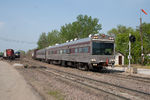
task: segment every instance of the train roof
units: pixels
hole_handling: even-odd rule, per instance
[[[93,40],[107,41],[111,41],[111,42],[115,40],[110,36],[102,34],[98,34],[98,35],[94,35],[90,37],[85,38],[76,40],[77,39],[70,41],[69,41],[65,43],[59,44],[55,44],[57,45],[47,47],[39,50],[36,50],[40,52],[40,51],[44,51],[46,49],[50,49],[58,47],[66,46],[67,45],[71,45],[79,43],[87,42]],[[96,36],[97,38],[94,37]],[[110,40],[110,38],[111,38],[111,39]]]
[[[60,47],[68,45],[70,45],[78,43],[86,42],[91,40],[91,38],[89,37],[87,38],[85,38],[81,39],[68,42],[60,44],[59,44],[52,46],[47,47],[46,49],[57,48],[55,47]]]
[[[114,41],[114,39],[110,36],[102,34],[97,34],[99,35],[95,35],[85,38],[76,40],[76,39],[72,41],[60,44],[55,44],[57,45],[47,47],[46,49],[57,48],[55,47],[60,47],[64,46],[69,45],[80,43],[87,42],[93,40],[107,41]]]
[[[45,48],[37,50],[37,52],[40,52],[45,51]]]

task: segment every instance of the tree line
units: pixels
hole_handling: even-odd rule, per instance
[[[122,25],[118,25],[117,28],[114,28],[108,31],[107,34],[115,36],[116,51],[121,52],[125,57],[125,64],[128,64],[128,60],[129,48],[129,44],[128,46],[129,40],[129,33],[130,33],[135,36],[136,40],[134,43],[131,43],[131,53],[132,57],[131,62],[134,64],[140,64],[142,59],[141,58],[141,37],[140,33],[139,26],[135,29],[131,28],[132,27],[127,27]],[[150,65],[150,57],[147,55],[150,54],[150,23],[143,23],[142,26],[143,43],[144,53],[144,64],[146,65]]]
[[[40,37],[37,43],[38,45],[38,49],[43,49],[41,48],[47,47],[53,45],[57,43],[63,43],[67,41],[68,40],[70,40],[76,38],[83,38],[88,37],[89,34],[95,34],[99,33],[99,32],[102,28],[101,29],[101,24],[99,24],[99,22],[98,18],[92,18],[91,16],[83,15],[78,15],[76,19],[77,20],[71,23],[66,24],[62,26],[61,27],[60,31],[56,30],[52,30],[52,31],[47,33],[43,32],[40,36]]]
[[[43,32],[40,36],[40,37],[37,43],[38,45],[38,49],[41,49],[50,46],[54,45],[57,43],[63,43],[69,40],[76,38],[84,38],[89,36],[89,34],[98,34],[101,29],[102,29],[102,25],[99,23],[99,19],[97,18],[92,18],[91,16],[83,15],[79,15],[76,17],[76,21],[66,24],[62,26],[61,27],[59,31],[57,30],[52,30],[52,31],[47,33]],[[133,29],[135,28],[129,27],[127,27],[122,25],[118,25],[117,28],[113,28],[107,32],[107,34],[115,37],[116,50],[117,52],[121,52],[125,57],[125,64],[129,63],[128,62],[128,52],[129,46],[128,48],[129,37],[129,33],[130,33],[136,37],[136,41],[133,43],[132,44],[131,51],[132,59],[132,63],[137,64],[141,63],[141,40],[139,32],[139,28]],[[150,65],[150,60],[149,56],[147,56],[150,52],[150,23],[143,23],[142,26],[143,40],[144,54],[145,59],[144,62],[145,66],[146,64]],[[138,25],[137,27],[139,27]]]

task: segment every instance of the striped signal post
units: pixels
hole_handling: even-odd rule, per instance
[[[130,32],[129,35],[129,56],[128,54],[129,63],[128,68],[131,73],[131,64],[130,66],[132,57],[131,54],[131,43],[134,43],[136,40],[135,36],[133,34],[132,36]]]
[[[131,66],[130,66],[131,54],[131,43],[130,39],[131,33],[129,33],[129,53],[128,57],[129,61],[128,69],[130,70]]]

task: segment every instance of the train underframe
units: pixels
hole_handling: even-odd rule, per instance
[[[48,59],[50,60],[40,59],[36,59],[50,64],[52,64],[59,65],[67,67],[67,66],[70,67],[78,68],[78,69],[86,71],[91,70],[101,70],[106,67],[111,66],[114,64],[109,64],[106,62],[95,63],[91,62],[90,63],[80,62],[67,61],[63,60],[56,60]]]
[[[3,57],[4,59],[9,60],[15,60],[15,57],[13,56],[9,56],[7,57]]]

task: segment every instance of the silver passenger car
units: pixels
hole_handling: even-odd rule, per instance
[[[101,35],[96,35],[86,38],[72,41],[61,44],[58,44],[54,46],[48,47],[44,49],[40,50],[37,51],[36,56],[39,59],[44,59],[46,62],[55,64],[59,64],[65,66],[71,66],[76,67],[80,69],[86,70],[91,69],[102,69],[102,68],[110,65],[110,66],[114,64],[114,39],[111,37],[103,34]]]

